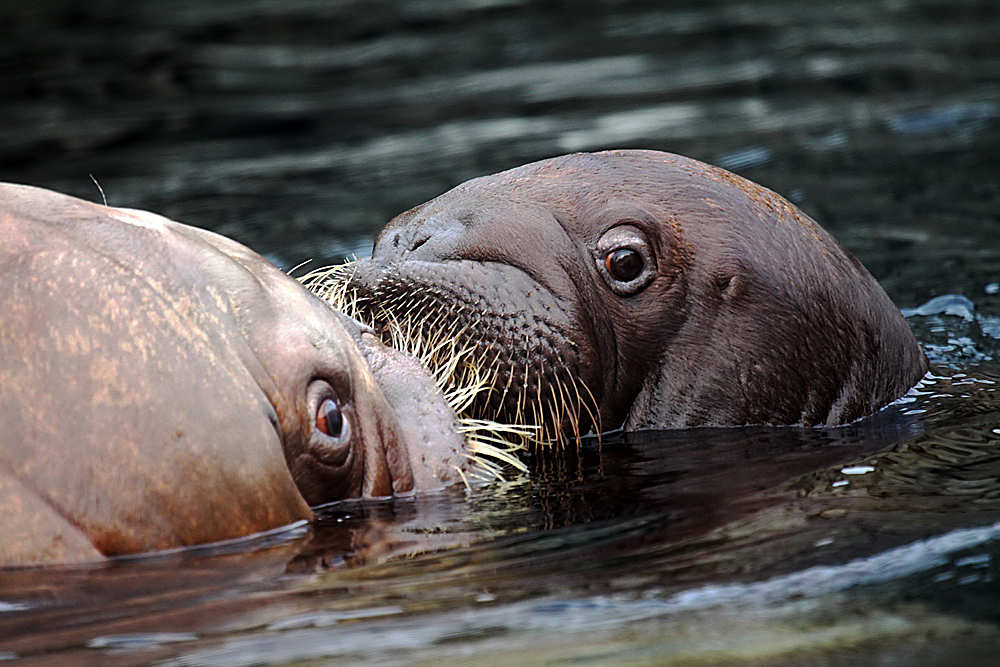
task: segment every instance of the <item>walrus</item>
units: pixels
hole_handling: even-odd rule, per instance
[[[466,354],[467,364],[487,385],[473,406],[474,414],[541,425],[543,436],[622,427],[626,430],[741,425],[842,425],[873,413],[905,393],[927,372],[927,360],[900,312],[862,264],[806,214],[774,192],[717,167],[676,155],[646,149],[560,156],[472,180],[391,220],[376,237],[372,256],[310,277],[311,287],[395,338],[412,338],[425,348],[448,344]]]
[[[381,345],[370,330],[334,310],[254,252],[227,238],[146,212],[111,208],[34,187],[5,184],[0,185],[0,284],[4,289],[0,328],[0,566],[82,561],[234,538],[313,517],[310,506],[344,498],[385,496],[438,487],[481,472],[446,398],[416,362]]]

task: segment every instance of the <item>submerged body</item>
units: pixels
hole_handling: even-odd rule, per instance
[[[313,517],[309,506],[348,497],[383,496],[440,486],[460,477],[470,465],[454,414],[426,372],[379,343],[366,328],[336,312],[251,250],[223,237],[143,212],[109,208],[37,188],[0,184],[0,281],[5,291],[0,320],[0,566],[87,560],[237,537]]]
[[[468,182],[393,219],[378,236],[372,256],[334,272],[334,285],[324,287],[377,326],[393,325],[419,337],[452,338],[454,348],[470,350],[479,374],[491,385],[474,410],[504,421],[527,421],[554,430],[580,432],[590,428],[656,428],[756,424],[842,425],[872,413],[907,392],[927,371],[927,361],[897,308],[862,264],[808,216],[776,194],[727,171],[690,159],[653,150],[564,155]]]

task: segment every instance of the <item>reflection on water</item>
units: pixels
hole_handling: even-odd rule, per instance
[[[999,16],[994,3],[975,0],[675,3],[532,3],[525,0],[381,2],[69,2],[42,0],[0,6],[0,24],[11,28],[0,49],[6,96],[0,108],[0,176],[98,199],[88,174],[97,176],[113,205],[143,207],[232,235],[289,268],[310,257],[321,263],[368,250],[374,232],[390,217],[468,178],[570,150],[638,146],[673,151],[721,164],[783,193],[823,223],[870,268],[907,315],[935,369],[909,396],[870,419],[839,429],[711,429],[610,435],[566,451],[534,453],[528,473],[489,487],[322,508],[317,524],[211,547],[114,561],[106,566],[11,570],[0,573],[0,658],[33,658],[42,663],[234,665],[319,661],[325,664],[550,664],[559,662],[693,664],[728,660],[756,664],[987,664],[1000,640],[1000,244],[996,243],[1000,190]]]

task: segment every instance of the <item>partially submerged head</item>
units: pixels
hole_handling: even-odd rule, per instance
[[[144,212],[107,208],[36,188],[0,185],[0,276],[7,296],[0,312],[0,464],[0,503],[6,534],[0,564],[70,560],[198,543],[240,536],[312,516],[308,506],[344,498],[383,496],[436,487],[461,479],[474,467],[454,413],[425,371],[379,343],[362,325],[338,313],[253,252],[228,239]]]
[[[818,225],[780,196],[728,172],[690,159],[652,150],[567,155],[473,180],[394,219],[379,234],[372,257],[340,268],[321,289],[382,329],[391,324],[424,345],[445,339],[457,349],[470,350],[471,365],[492,389],[479,398],[474,411],[508,421],[539,423],[553,430],[578,432],[594,426],[631,428],[747,424],[841,424],[867,415],[906,392],[926,371],[926,361],[898,310],[860,263]]]
[[[384,496],[437,487],[458,478],[468,462],[456,417],[426,370],[380,342],[368,328],[338,312],[255,253],[228,238],[141,212],[141,220],[163,225],[170,241],[197,255],[203,275],[195,277],[195,286],[217,290],[252,356],[247,366],[259,365],[265,374],[255,379],[275,414],[285,459],[295,483],[310,505],[348,498]]]

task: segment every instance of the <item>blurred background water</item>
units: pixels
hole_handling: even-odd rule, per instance
[[[908,317],[935,366],[933,377],[903,403],[848,429],[727,429],[614,436],[574,451],[532,456],[530,473],[493,488],[326,508],[318,525],[209,549],[120,562],[108,567],[0,572],[0,656],[48,664],[566,664],[999,664],[1000,444],[1000,67],[1000,4],[994,0],[695,1],[361,0],[7,0],[0,10],[0,179],[43,186],[101,202],[94,176],[112,205],[144,208],[239,239],[287,269],[311,259],[313,267],[369,251],[374,234],[389,218],[467,179],[569,151],[637,147],[674,151],[717,164],[775,189],[822,223],[868,266]]]

